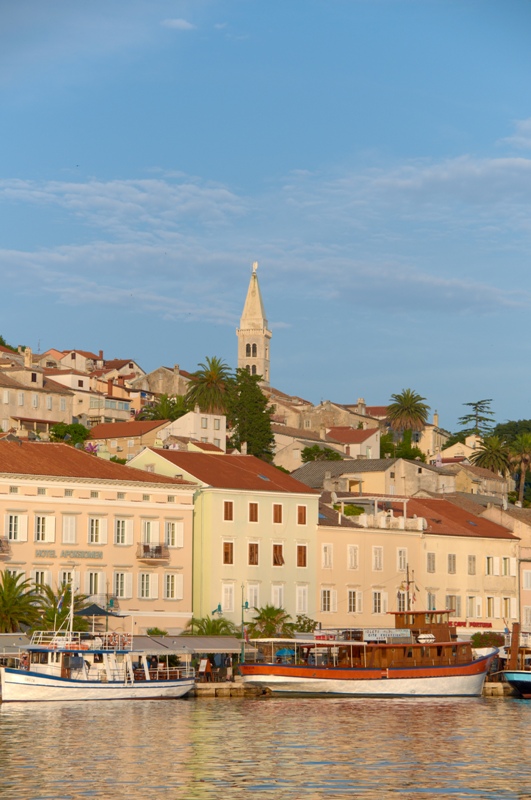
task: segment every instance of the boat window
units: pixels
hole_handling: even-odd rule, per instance
[[[38,663],[43,664],[47,664],[48,662],[48,653],[44,652],[38,654]]]

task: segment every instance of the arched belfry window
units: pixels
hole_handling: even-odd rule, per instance
[[[252,345],[248,344],[246,346],[246,357],[251,357],[251,346]]]
[[[254,344],[252,346],[252,357],[257,357],[257,346],[258,345]]]
[[[250,372],[250,366],[248,365],[246,365],[246,369],[249,374]]]
[[[251,373],[252,375],[256,375],[256,365],[252,365]]]

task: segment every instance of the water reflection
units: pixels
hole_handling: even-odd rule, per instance
[[[80,798],[181,798],[191,800],[216,797],[225,800],[242,797],[317,800],[321,798],[452,798],[511,800],[531,800],[531,746],[528,733],[531,722],[531,703],[493,698],[456,700],[410,699],[232,699],[173,701],[0,705],[0,795],[17,800],[76,800]]]

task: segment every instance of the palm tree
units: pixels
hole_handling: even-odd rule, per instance
[[[239,634],[239,630],[235,624],[223,617],[215,618],[207,616],[199,618],[193,617],[188,623],[182,635],[202,635],[206,636],[221,635],[235,635]]]
[[[55,593],[51,587],[47,585],[43,585],[39,587],[40,605],[40,617],[36,622],[35,626],[40,630],[56,630],[60,628],[68,618],[70,612],[71,596],[71,591],[70,586],[63,586]],[[90,629],[88,620],[82,617],[74,616],[73,629],[77,631],[82,631]],[[74,598],[74,612],[81,610],[87,606],[87,595],[76,594]]]
[[[531,433],[519,433],[510,445],[511,461],[514,464],[518,464],[519,468],[519,503],[523,506],[523,501],[525,488],[526,474],[531,462]]]
[[[402,433],[405,431],[421,431],[426,424],[430,407],[424,402],[425,398],[421,396],[412,389],[403,389],[400,393],[391,395],[392,402],[387,406],[387,419],[392,430]]]
[[[232,374],[227,364],[217,357],[206,358],[206,363],[200,363],[198,370],[191,375],[186,398],[191,407],[198,405],[201,411],[209,413],[223,413],[227,410],[228,395],[232,380]]]
[[[163,393],[154,404],[145,406],[140,412],[137,417],[138,420],[176,420],[192,409],[184,396],[171,396]]]
[[[497,435],[485,438],[480,446],[470,458],[472,465],[488,469],[497,474],[505,475],[510,470],[511,462],[511,454],[509,448]]]
[[[291,620],[291,616],[284,609],[269,605],[259,608],[255,608],[256,615],[252,622],[247,625],[247,629],[251,638],[266,637],[266,638],[279,636],[284,637],[289,637],[293,636],[295,625]]]
[[[10,633],[19,631],[21,625],[32,626],[38,618],[41,604],[41,598],[34,585],[30,579],[25,579],[23,575],[15,575],[6,570],[0,574],[0,633]]]

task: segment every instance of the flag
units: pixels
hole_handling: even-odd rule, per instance
[[[57,611],[60,613],[62,609],[63,604],[66,592],[66,587],[65,587],[59,598],[57,605]]]

